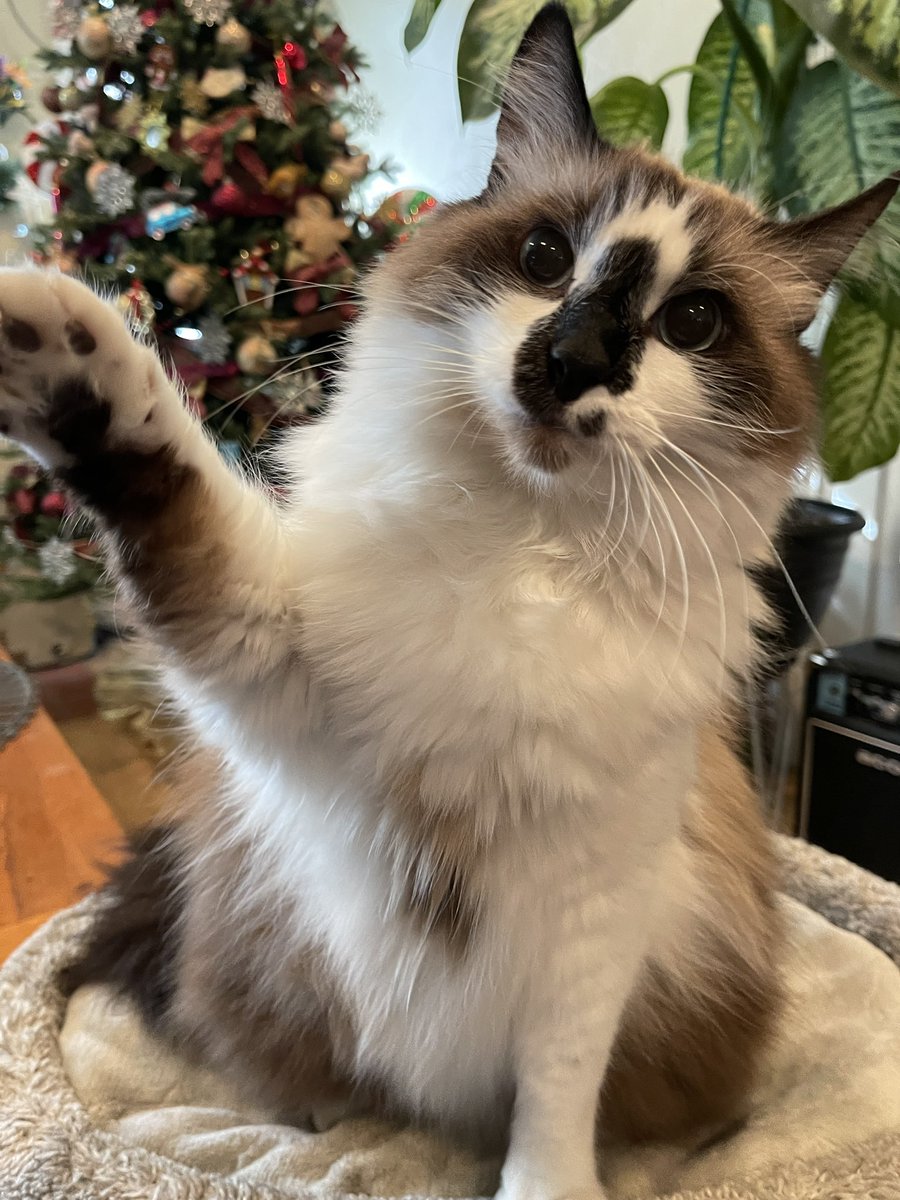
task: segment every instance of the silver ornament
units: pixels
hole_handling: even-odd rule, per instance
[[[120,215],[133,208],[136,178],[118,164],[113,163],[104,169],[97,180],[92,193],[96,206],[101,212],[113,217]]]
[[[221,365],[227,361],[232,339],[220,317],[216,314],[211,314],[202,318],[197,322],[197,326],[203,336],[191,345],[191,349],[203,363],[210,365]]]
[[[350,103],[350,116],[355,129],[361,132],[370,133],[376,132],[384,118],[384,112],[375,94],[365,87],[360,86],[355,88]]]
[[[76,565],[74,552],[70,543],[64,542],[57,538],[52,538],[37,548],[41,574],[52,583],[58,586],[63,584],[76,572]]]
[[[286,108],[284,97],[279,87],[270,82],[264,81],[256,84],[250,97],[251,101],[258,109],[262,118],[286,124],[290,123],[291,118]]]
[[[183,7],[197,24],[205,24],[209,26],[220,25],[230,14],[231,0],[182,0]]]
[[[143,24],[138,6],[134,4],[118,4],[106,14],[106,24],[112,39],[114,49],[121,54],[130,56],[136,53],[138,44],[148,31]]]

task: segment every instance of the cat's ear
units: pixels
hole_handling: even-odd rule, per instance
[[[806,302],[799,304],[795,314],[795,326],[800,331],[808,325],[815,315],[819,301],[861,240],[882,214],[894,196],[900,184],[900,170],[844,203],[811,215],[768,226],[769,236],[776,244],[780,253],[794,265],[808,285]]]
[[[546,169],[548,160],[595,149],[601,142],[594,123],[583,80],[570,18],[561,4],[551,3],[540,10],[528,28],[511,64],[505,85],[497,131],[497,147],[488,182],[488,191],[497,188],[517,170],[534,171],[542,165]]]

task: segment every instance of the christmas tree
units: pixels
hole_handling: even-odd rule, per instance
[[[60,85],[45,88],[41,100],[55,118],[33,134],[32,177],[45,182],[55,199],[53,224],[34,233],[39,258],[112,289],[135,326],[154,335],[188,389],[189,398],[229,453],[240,454],[286,422],[301,420],[321,405],[336,335],[354,313],[352,284],[358,268],[389,242],[394,228],[389,218],[361,216],[360,187],[370,175],[369,158],[348,141],[370,103],[358,85],[359,58],[327,10],[306,0],[51,0],[56,48],[40,55]]]

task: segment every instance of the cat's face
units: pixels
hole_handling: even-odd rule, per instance
[[[776,461],[787,470],[800,458],[815,424],[815,396],[806,353],[796,339],[812,318],[832,275],[894,193],[890,180],[834,212],[788,225],[766,221],[751,205],[722,189],[688,178],[662,160],[636,150],[616,150],[595,134],[567,18],[553,5],[535,19],[512,66],[498,131],[498,150],[487,187],[481,197],[443,209],[388,266],[386,284],[411,316],[440,330],[448,345],[447,370],[456,372],[456,394],[471,393],[471,405],[457,403],[455,422],[498,444],[511,467],[546,483],[554,476],[585,477],[613,446],[638,456],[725,451]]]

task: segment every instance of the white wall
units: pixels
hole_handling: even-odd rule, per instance
[[[390,156],[402,165],[393,181],[381,181],[375,189],[380,196],[399,186],[419,186],[446,200],[472,194],[480,188],[488,169],[493,146],[493,119],[461,127],[456,97],[454,53],[470,0],[443,0],[427,38],[410,57],[403,46],[403,32],[412,0],[337,0],[337,10],[344,28],[370,62],[363,81],[376,97],[384,113],[376,133],[366,135],[366,146],[376,159]],[[814,493],[861,510],[869,520],[866,529],[853,541],[839,592],[822,629],[826,638],[837,644],[877,633],[900,636],[900,459],[885,470],[869,472],[851,483],[837,486],[815,483]],[[625,12],[590,42],[583,57],[589,94],[617,75],[632,74],[651,81],[673,66],[692,61],[707,27],[719,8],[717,0],[635,0]],[[665,84],[672,117],[664,149],[677,160],[685,138],[684,114],[687,80],[683,77]]]

